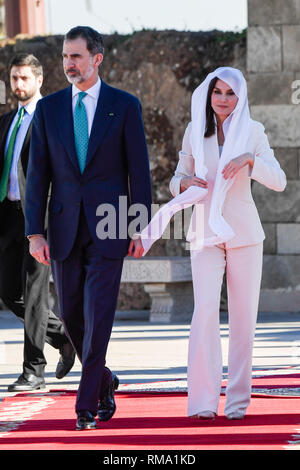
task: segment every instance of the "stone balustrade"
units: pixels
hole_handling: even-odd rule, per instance
[[[150,322],[160,322],[167,323],[179,321],[190,320],[193,312],[193,295],[191,266],[189,257],[148,257],[139,259],[131,258],[125,258],[121,282],[143,283],[145,291],[151,296]]]

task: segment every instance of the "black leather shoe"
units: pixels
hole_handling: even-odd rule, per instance
[[[92,429],[96,429],[97,427],[96,421],[93,415],[93,414],[88,411],[81,411],[77,413],[77,415],[76,430],[80,430]]]
[[[57,379],[61,379],[66,375],[67,375],[73,366],[75,361],[75,352],[73,347],[71,343],[69,342],[64,344],[60,350],[61,355],[58,362],[56,369],[56,377]]]
[[[43,378],[37,377],[35,375],[31,374],[25,377],[22,373],[17,380],[17,381],[10,385],[9,384],[8,390],[9,392],[26,391],[31,391],[33,390],[45,388],[45,383]]]
[[[112,378],[106,394],[100,401],[99,405],[98,406],[98,415],[99,421],[107,421],[112,418],[116,410],[116,406],[114,398],[114,394],[115,390],[117,390],[119,385],[119,381],[118,377],[114,374],[112,374]]]

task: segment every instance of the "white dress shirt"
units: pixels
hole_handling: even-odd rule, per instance
[[[88,132],[90,137],[94,117],[95,113],[100,92],[101,85],[101,81],[99,76],[97,82],[90,88],[84,91],[88,94],[81,100],[84,104],[86,109],[88,124]],[[82,91],[73,84],[72,87],[72,108],[74,113],[78,98],[78,94]]]
[[[20,195],[18,179],[18,163],[21,152],[26,135],[33,117],[37,102],[42,97],[40,93],[38,93],[31,102],[24,106],[25,110],[23,118],[16,136],[12,162],[10,172],[8,184],[8,190],[7,199],[14,201],[20,200]],[[18,112],[17,113],[13,120],[8,133],[5,146],[5,155],[7,150],[12,132],[18,119]],[[18,102],[18,111],[19,111],[22,106],[22,102]]]

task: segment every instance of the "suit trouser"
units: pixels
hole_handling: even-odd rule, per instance
[[[227,414],[233,411],[246,411],[251,396],[252,354],[258,307],[262,268],[263,242],[255,245],[229,249],[222,245],[206,248],[200,251],[192,251],[191,256],[194,296],[194,311],[191,326],[189,343],[188,364],[188,415],[190,416],[202,411],[209,410],[217,413],[222,381],[222,355],[219,320],[220,300],[223,276],[226,268],[229,324],[228,383],[227,381],[225,413]]]
[[[82,364],[82,374],[77,394],[76,411],[88,410],[96,416],[99,400],[106,391],[111,379],[111,372],[105,365],[105,358],[113,324],[122,271],[123,259],[113,259],[107,258],[100,254],[91,237],[83,210],[81,210],[77,236],[73,247],[68,257],[62,261],[52,260],[52,268],[56,289],[58,294],[59,312],[67,333],[79,359]]]
[[[24,218],[21,208],[6,200],[5,220],[0,222],[5,223],[6,235],[1,234],[0,253],[0,296],[5,304],[24,324],[24,353],[23,372],[25,376],[32,374],[43,378],[46,361],[43,350],[45,342],[58,349],[68,341],[60,319],[49,309],[49,280],[50,268],[37,262],[29,253],[29,242],[24,237]]]

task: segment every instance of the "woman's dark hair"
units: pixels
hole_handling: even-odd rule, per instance
[[[101,34],[92,28],[88,26],[78,26],[71,29],[65,36],[64,40],[72,40],[76,39],[80,37],[86,40],[87,49],[93,56],[100,53],[103,54],[104,50],[103,38]]]
[[[214,113],[213,109],[211,105],[211,98],[212,92],[218,80],[218,77],[214,77],[210,82],[208,89],[206,105],[206,127],[204,137],[208,137],[212,136],[215,132],[216,129],[214,117]]]

